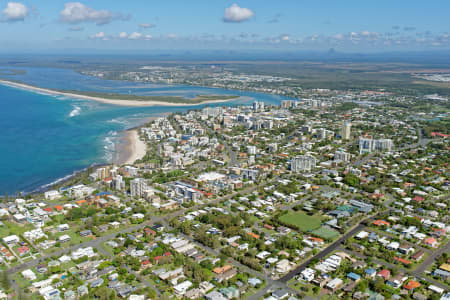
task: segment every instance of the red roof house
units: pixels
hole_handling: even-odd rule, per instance
[[[381,277],[385,280],[388,280],[390,277],[390,271],[388,269],[384,269],[380,271],[377,274],[377,276]]]

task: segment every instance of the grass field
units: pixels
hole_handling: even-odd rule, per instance
[[[334,238],[340,234],[336,231],[325,227],[321,227],[317,229],[312,231],[311,233],[321,238],[325,239],[330,240]]]
[[[321,217],[315,216],[310,216],[303,212],[296,212],[292,211],[284,215],[279,218],[280,221],[286,224],[292,225],[296,227],[300,230],[304,232],[307,232],[320,228],[322,221]]]
[[[18,235],[22,234],[26,231],[28,231],[34,229],[34,227],[30,224],[25,224],[23,225],[16,223],[8,221],[3,221],[4,225],[0,227],[0,238],[2,238],[13,234]]]

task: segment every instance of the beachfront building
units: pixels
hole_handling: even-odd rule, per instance
[[[122,176],[120,175],[116,175],[113,179],[113,188],[117,190],[121,190],[124,189],[125,185],[125,183]]]
[[[143,197],[144,195],[144,193],[148,188],[146,181],[142,178],[137,178],[130,181],[130,193],[132,197]]]

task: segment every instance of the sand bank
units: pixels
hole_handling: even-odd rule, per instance
[[[23,89],[30,91],[47,94],[51,95],[62,96],[73,98],[96,101],[107,104],[122,106],[139,107],[164,106],[195,106],[204,104],[208,104],[228,102],[238,100],[239,98],[228,99],[220,100],[215,100],[205,101],[194,103],[180,103],[157,101],[140,101],[136,100],[116,99],[115,100],[78,94],[37,87],[21,83],[14,82],[0,79],[0,84],[12,87]]]

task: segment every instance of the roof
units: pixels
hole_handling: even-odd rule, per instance
[[[390,223],[386,221],[382,220],[377,220],[373,222],[374,225],[379,226],[383,225],[390,226]]]
[[[358,280],[360,279],[360,275],[359,275],[355,273],[351,272],[347,274],[347,277],[353,280]]]
[[[424,198],[419,196],[415,196],[412,200],[417,202],[421,202],[425,199]]]
[[[403,286],[404,288],[408,290],[412,290],[421,286],[422,285],[418,282],[413,280],[410,280],[408,283]]]
[[[390,271],[386,269],[382,269],[384,270],[379,271],[377,275],[384,277],[385,277],[385,278],[390,276]]]
[[[21,247],[17,249],[19,253],[24,253],[29,251],[29,247],[25,246]]]
[[[309,237],[308,239],[312,241],[322,243],[323,241],[323,239],[316,237]]]
[[[213,271],[214,273],[219,274],[220,274],[232,269],[233,268],[229,265],[224,265],[226,266],[214,268]]]
[[[442,270],[444,270],[448,272],[450,272],[450,264],[442,264],[439,268]]]
[[[257,239],[261,238],[260,237],[260,236],[252,232],[248,232],[248,236],[249,235],[254,238]]]
[[[430,237],[428,238],[424,241],[426,244],[432,244],[437,242],[436,238],[432,237]]]
[[[423,256],[425,252],[423,250],[419,250],[410,257],[413,259],[418,259]]]
[[[406,265],[408,265],[412,262],[410,261],[409,260],[397,257],[394,258],[394,259]]]

